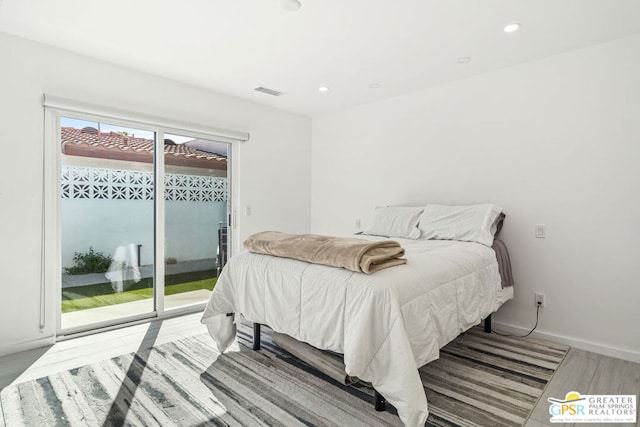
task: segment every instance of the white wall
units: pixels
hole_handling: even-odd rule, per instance
[[[640,361],[640,268],[640,71],[640,35],[506,69],[346,111],[314,118],[312,134],[312,181],[311,226],[313,232],[352,232],[356,218],[369,218],[374,206],[391,204],[421,205],[427,202],[457,204],[492,202],[502,206],[507,214],[503,236],[511,252],[516,283],[516,298],[501,308],[494,318],[497,323],[530,329],[535,322],[534,292],[546,293],[546,306],[540,314],[540,335]],[[535,223],[547,224],[547,239],[534,239]]]
[[[61,204],[61,215],[62,243],[61,251],[63,267],[72,267],[75,263],[73,259],[75,253],[87,253],[90,246],[97,252],[101,252],[105,255],[113,255],[118,247],[129,244],[141,245],[141,265],[151,265],[154,261],[154,227],[153,220],[154,210],[153,201],[137,200],[102,200],[64,199]],[[181,262],[185,261],[216,258],[218,247],[217,231],[221,222],[227,222],[227,202],[220,202],[165,201],[165,258],[172,257]]]
[[[102,104],[179,120],[250,132],[251,140],[239,148],[238,168],[234,172],[239,183],[236,202],[242,213],[246,205],[252,206],[252,216],[237,215],[239,229],[234,238],[236,243],[251,233],[263,229],[279,229],[305,233],[309,230],[310,176],[310,119],[297,115],[108,64],[103,62],[0,33],[0,146],[2,150],[0,163],[0,354],[16,351],[48,341],[54,332],[55,307],[52,303],[54,296],[48,294],[46,312],[47,324],[43,331],[39,330],[41,272],[40,268],[41,246],[43,152],[43,112],[40,96],[45,93],[95,104]]]

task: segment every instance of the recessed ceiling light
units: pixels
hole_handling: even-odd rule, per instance
[[[518,31],[520,29],[521,25],[520,23],[511,23],[504,27],[504,32],[509,33]]]
[[[471,57],[465,56],[464,57],[460,57],[455,61],[459,64],[464,64],[469,63],[472,59]]]
[[[297,11],[301,8],[301,4],[300,1],[296,0],[281,0],[281,6],[284,10],[291,11]]]
[[[374,89],[380,88],[381,86],[381,84],[377,83],[371,83],[369,86],[369,88]]]
[[[318,90],[319,92],[323,92],[324,93],[329,91],[329,87],[323,86],[321,87],[319,87]]]

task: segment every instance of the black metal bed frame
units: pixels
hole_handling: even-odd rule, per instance
[[[257,323],[253,323],[253,350],[257,351],[261,349],[261,324]],[[374,388],[374,405],[376,411],[381,412],[386,410],[386,399],[379,393]],[[488,333],[492,333],[491,317],[490,313],[484,320],[484,332]]]

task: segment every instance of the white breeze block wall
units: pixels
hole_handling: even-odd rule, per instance
[[[141,245],[141,265],[153,264],[154,215],[153,200],[153,177],[151,172],[117,169],[82,167],[64,165],[62,172],[62,267],[74,266],[73,257],[75,252],[86,253],[90,249],[112,256],[117,247],[130,244]],[[165,214],[166,256],[175,258],[180,261],[215,258],[218,244],[217,233],[219,222],[226,222],[227,194],[227,179],[222,177],[201,176],[181,174],[165,174]]]

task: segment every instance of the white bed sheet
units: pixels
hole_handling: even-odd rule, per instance
[[[368,381],[396,408],[401,419],[408,426],[423,426],[428,415],[427,401],[417,368],[438,358],[440,348],[493,312],[514,295],[512,287],[502,289],[495,253],[492,249],[477,243],[451,241],[395,239],[406,249],[407,264],[382,270],[371,275],[289,259],[244,252],[231,258],[221,273],[202,318],[220,351],[224,351],[234,340],[236,331],[233,319],[225,313],[241,314],[247,320],[268,325],[275,331],[283,333],[322,349],[343,353],[347,374]],[[382,239],[374,236],[361,236],[370,240]]]

